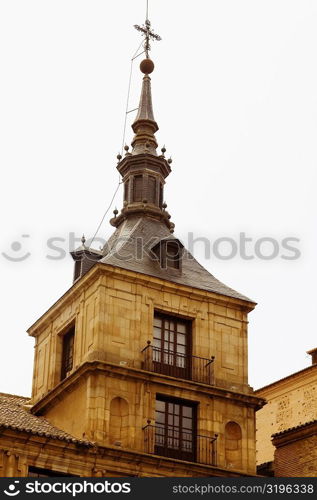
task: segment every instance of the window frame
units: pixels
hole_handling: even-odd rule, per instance
[[[137,202],[139,203],[143,201],[143,192],[144,180],[144,176],[141,174],[135,174],[133,178],[133,202]]]
[[[60,379],[61,381],[67,378],[69,372],[73,369],[74,365],[75,342],[75,338],[76,328],[75,322],[71,323],[64,331],[61,336],[62,351],[61,352],[61,364]],[[71,357],[71,367],[69,360]],[[65,350],[69,350],[70,348],[70,353]],[[66,357],[66,351],[67,353],[67,360]],[[68,342],[70,338],[70,343]],[[65,343],[69,343],[69,345]],[[70,347],[71,344],[71,349]]]
[[[153,175],[148,175],[147,182],[147,201],[152,204],[157,205],[157,178]]]
[[[164,394],[156,394],[155,417],[155,431],[154,442],[155,454],[162,456],[195,462],[197,457],[197,438],[198,434],[197,425],[198,402],[186,400],[172,397]],[[189,442],[188,439],[183,439],[184,434],[186,434],[186,429],[190,429],[183,426],[183,420],[184,418],[188,419],[189,417],[184,416],[184,407],[191,408],[192,414],[190,419],[192,423],[191,428],[191,450],[187,452],[184,448],[184,443]],[[157,436],[162,437],[162,434],[156,430],[159,429],[164,429],[163,435],[164,441],[164,446],[157,444]],[[157,409],[157,401],[163,402],[165,406],[164,412],[160,412]],[[160,424],[157,420],[157,413],[164,413],[164,424]],[[179,419],[178,425],[169,425],[169,416],[173,416],[173,423],[175,420],[174,416]],[[174,413],[169,412],[169,405],[174,405]],[[168,439],[172,439],[174,446],[169,446]],[[175,409],[176,404],[179,408],[178,414]],[[179,446],[175,446],[175,439]]]
[[[155,310],[153,317],[153,336],[152,351],[154,371],[165,374],[181,378],[189,379],[191,374],[192,354],[192,344],[193,320],[165,313]],[[156,319],[162,320],[161,328],[154,324]],[[178,325],[185,325],[185,332],[179,332]],[[179,336],[184,336],[184,343],[178,342]],[[158,327],[160,332],[160,337],[155,337]],[[174,322],[174,328],[170,329],[170,322]],[[184,352],[179,348],[184,345]],[[173,338],[172,343],[170,339],[171,333]],[[154,345],[159,343],[161,345]],[[165,348],[167,343],[167,349]],[[167,321],[168,323],[166,328]]]

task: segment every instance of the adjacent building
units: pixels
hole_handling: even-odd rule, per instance
[[[272,470],[276,476],[287,477],[297,476],[298,477],[311,476],[315,477],[317,473],[316,456],[314,448],[317,411],[317,348],[307,352],[311,357],[312,364],[304,369],[272,383],[256,391],[255,394],[265,399],[267,403],[257,414],[257,460],[259,473],[264,473]]]

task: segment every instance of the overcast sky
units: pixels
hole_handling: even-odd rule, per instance
[[[194,254],[208,270],[223,282],[259,303],[250,315],[249,336],[249,382],[257,388],[310,365],[306,351],[317,346],[315,321],[316,309],[316,187],[317,71],[316,58],[317,36],[317,3],[312,0],[196,0],[150,0],[150,14],[153,28],[162,36],[162,41],[153,43],[152,57],[157,65],[152,77],[154,111],[159,127],[158,140],[173,157],[173,171],[168,179],[165,196],[178,236],[186,242],[189,232],[211,241],[211,257],[205,256],[202,243],[194,247]],[[1,221],[0,264],[2,297],[0,371],[0,391],[29,395],[32,389],[33,339],[27,336],[26,329],[72,285],[73,262],[69,256],[58,260],[47,259],[58,254],[47,248],[47,240],[53,237],[64,238],[63,248],[68,251],[68,234],[93,236],[117,186],[116,156],[121,147],[131,57],[142,39],[132,26],[145,21],[145,0],[0,0],[0,109]],[[133,72],[129,110],[137,107],[141,81],[137,60]],[[247,243],[247,259],[240,255],[240,232],[253,239]],[[110,237],[109,213],[98,236]],[[132,136],[130,124],[136,113],[130,113],[126,140],[130,143]],[[297,238],[291,245],[297,251],[284,249],[285,238]],[[111,210],[122,203],[121,188]],[[230,259],[219,258],[233,253],[237,245],[237,256]]]

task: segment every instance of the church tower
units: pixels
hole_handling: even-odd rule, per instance
[[[220,282],[197,262],[174,234],[174,225],[164,200],[164,186],[171,169],[171,160],[165,157],[165,147],[159,151],[155,135],[158,129],[153,110],[150,80],[155,66],[149,55],[149,40],[156,38],[147,19],[144,27],[137,27],[145,36],[145,57],[140,66],[143,77],[139,108],[132,126],[134,134],[130,148],[126,146],[124,157],[119,154],[117,168],[122,177],[124,196],[122,209],[110,221],[115,230],[102,251],[92,250],[83,243],[72,255],[75,262],[74,284],[28,331],[36,341],[31,414],[44,418],[52,425],[78,440],[90,443],[94,462],[83,474],[104,476],[243,476],[255,474],[255,412],[263,405],[263,400],[255,396],[248,384],[247,336],[248,314],[255,306],[254,302]]]

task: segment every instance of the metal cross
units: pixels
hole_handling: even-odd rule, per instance
[[[149,52],[151,49],[150,42],[151,38],[153,40],[161,41],[161,37],[153,32],[150,21],[147,18],[145,22],[144,26],[134,25],[135,29],[141,32],[145,38],[144,45],[145,52],[147,59],[149,56]]]

